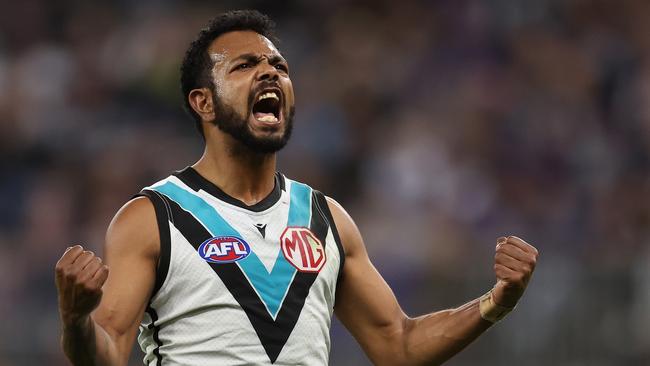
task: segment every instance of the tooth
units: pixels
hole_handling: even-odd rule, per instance
[[[272,98],[278,100],[279,100],[279,98],[275,92],[268,92],[259,96],[258,101],[260,101],[264,99]]]
[[[274,116],[270,115],[266,115],[268,116],[264,116],[257,119],[260,121],[267,122],[276,122],[279,120]]]

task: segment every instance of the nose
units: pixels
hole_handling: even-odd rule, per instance
[[[268,61],[266,62],[261,62],[260,65],[260,70],[258,74],[258,80],[261,81],[277,81],[279,77],[279,75],[278,71],[275,66],[268,63]]]

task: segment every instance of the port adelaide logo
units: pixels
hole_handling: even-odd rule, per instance
[[[214,237],[205,241],[199,246],[198,251],[199,254],[205,261],[213,263],[230,263],[238,261],[248,256],[251,252],[250,247],[243,239],[231,236],[222,236],[220,237]]]
[[[309,229],[302,227],[287,227],[281,237],[281,245],[282,251],[287,261],[295,267],[298,271],[316,273],[321,270],[326,261],[326,256],[324,248],[320,241]]]

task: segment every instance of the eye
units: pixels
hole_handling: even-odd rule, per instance
[[[238,70],[242,70],[250,68],[251,65],[248,63],[243,63],[238,65],[233,69]]]
[[[277,64],[275,65],[274,65],[276,69],[281,70],[285,72],[288,72],[288,69],[286,65],[282,64]]]

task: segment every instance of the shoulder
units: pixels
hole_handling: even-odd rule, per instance
[[[147,197],[143,196],[139,196],[127,202],[115,215],[108,228],[106,235],[106,250],[109,251],[116,249],[121,249],[138,252],[153,257],[157,257],[159,253],[160,240],[156,214],[152,201]]]
[[[328,196],[325,196],[326,201],[339,234],[343,248],[347,257],[353,256],[360,251],[365,252],[365,248],[360,231],[353,219],[340,203]]]
[[[155,191],[155,187],[163,186],[176,178],[173,178],[189,168],[185,168],[170,175],[142,189],[138,195],[127,202],[116,213],[108,227],[105,240],[106,250],[117,249],[126,249],[158,259],[161,249],[161,240],[165,240],[164,236],[168,236],[169,229],[167,225],[168,213],[162,196]]]
[[[118,346],[125,350],[130,349],[133,338],[147,303],[151,297],[156,283],[156,269],[160,252],[159,237],[154,206],[148,197],[140,196],[129,201],[116,213],[107,230],[104,248],[104,262],[109,266],[109,275],[103,287],[103,295],[100,305],[94,312],[93,319],[120,342]]]

